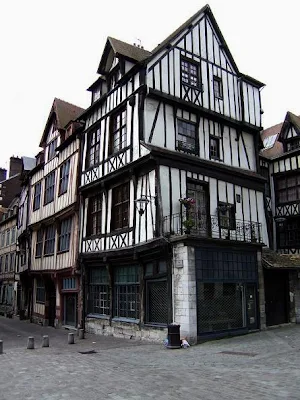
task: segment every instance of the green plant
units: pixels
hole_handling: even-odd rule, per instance
[[[188,230],[194,227],[195,223],[196,222],[192,219],[189,218],[184,221],[183,222],[183,226]]]

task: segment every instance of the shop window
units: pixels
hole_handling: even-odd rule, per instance
[[[107,271],[106,267],[101,267],[97,268],[90,269],[90,278],[88,292],[88,313],[91,314],[110,315],[110,291],[108,271]]]
[[[140,312],[139,275],[139,266],[123,266],[121,267],[116,267],[114,270],[115,273],[114,278],[114,317],[128,318],[138,320]]]

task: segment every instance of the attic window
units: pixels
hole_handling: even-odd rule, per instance
[[[190,60],[183,58],[181,60],[181,80],[184,85],[186,85],[191,86],[195,88],[199,88],[200,79],[199,78],[199,68],[198,64],[191,60]]]
[[[120,77],[120,70],[118,66],[117,68],[112,71],[109,78],[109,90],[111,90],[116,86],[118,81]]]
[[[296,137],[291,139],[286,142],[286,150],[289,151],[294,150],[300,148],[300,138],[298,137]]]

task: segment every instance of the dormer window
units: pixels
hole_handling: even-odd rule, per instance
[[[294,150],[300,148],[300,139],[299,137],[295,137],[290,139],[286,142],[286,151],[289,151]]]
[[[120,78],[120,70],[118,66],[117,68],[112,71],[109,78],[109,90],[111,90],[116,86],[118,81]]]
[[[101,96],[101,92],[100,87],[96,87],[98,88],[95,88],[92,95],[93,97],[93,102],[97,101]]]

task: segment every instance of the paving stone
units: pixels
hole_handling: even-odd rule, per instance
[[[293,325],[242,336],[205,343],[185,349],[168,350],[161,344],[153,344],[143,341],[96,336],[88,333],[87,338],[80,341],[75,339],[75,345],[67,346],[67,331],[34,325],[24,321],[12,320],[0,317],[0,339],[4,340],[4,354],[0,355],[0,400],[58,400],[63,399],[82,400],[111,399],[109,400],[186,399],[217,400],[221,399],[240,400],[279,400],[284,399],[299,400],[300,386],[300,326]],[[26,350],[27,336],[34,336],[36,340],[36,350]],[[42,348],[38,341],[45,334],[49,335],[51,348]],[[91,354],[80,354],[88,351]]]

